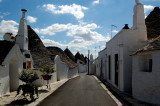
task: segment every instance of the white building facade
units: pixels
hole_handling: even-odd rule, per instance
[[[160,88],[159,90],[160,84],[160,76],[159,78],[160,72],[160,37],[158,37],[148,45],[136,52],[133,56],[133,61],[132,66],[133,70],[132,79],[132,91],[133,97],[143,101],[148,102],[155,104],[159,104],[160,106]]]
[[[147,36],[146,27],[145,22],[144,9],[143,5],[137,1],[134,7],[133,23],[133,27],[131,28],[130,29],[126,23],[124,27],[119,33],[118,33],[109,41],[106,44],[106,48],[99,53],[98,61],[99,65],[100,75],[102,74],[105,80],[106,80],[110,83],[115,87],[121,91],[131,92],[132,88],[132,58],[130,55],[139,48],[144,46],[146,44]]]
[[[24,68],[28,68],[29,69],[33,67],[31,63],[32,63],[32,59],[30,53],[30,52],[28,49],[28,34],[27,23],[25,19],[25,12],[28,10],[22,9],[22,19],[21,17],[18,33],[15,38],[11,33],[6,33],[4,36],[4,40],[2,41],[0,41],[1,45],[0,64],[0,95],[5,95],[3,94],[9,93],[16,90],[19,86],[21,82],[19,81],[19,77],[18,77],[20,70],[21,72]]]

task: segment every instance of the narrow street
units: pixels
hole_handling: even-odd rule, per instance
[[[97,80],[92,76],[84,75],[86,74],[81,74],[80,77],[75,78],[70,80],[62,86],[56,91],[39,104],[38,106],[117,106],[117,104],[115,102],[107,93],[101,86]]]

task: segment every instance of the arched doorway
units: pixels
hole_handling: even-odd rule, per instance
[[[17,90],[17,89],[19,85],[18,71],[18,61],[16,59],[12,59],[10,62],[9,67],[9,78],[10,88],[10,92]]]

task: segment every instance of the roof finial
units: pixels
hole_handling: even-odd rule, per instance
[[[139,2],[139,0],[135,0],[136,4],[140,3]]]
[[[27,10],[25,9],[21,9],[22,13],[22,18],[25,18],[25,12],[27,12]]]

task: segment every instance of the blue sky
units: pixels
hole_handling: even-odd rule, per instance
[[[26,15],[27,15],[26,19],[27,19],[29,25],[35,30],[42,40],[46,46],[57,46],[63,49],[67,47],[74,53],[78,51],[82,53],[87,54],[88,49],[90,49],[92,54],[95,56],[95,47],[97,54],[99,50],[104,48],[105,44],[111,37],[111,24],[118,27],[113,27],[112,34],[114,35],[121,30],[124,24],[129,24],[129,27],[131,27],[132,23],[133,7],[135,3],[135,0],[0,0],[0,40],[5,32],[12,32],[16,36],[19,20],[21,17],[21,12],[20,10],[24,8],[28,10]],[[140,0],[141,3],[144,4],[145,10],[145,14],[148,15],[151,10],[156,6],[160,7],[160,0]]]

